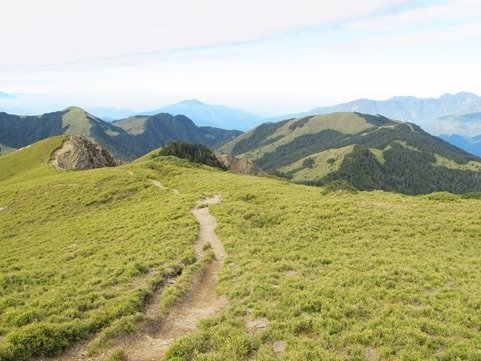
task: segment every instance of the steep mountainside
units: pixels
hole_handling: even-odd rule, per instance
[[[215,147],[242,133],[240,131],[230,130],[208,127],[197,127],[190,119],[183,115],[178,115],[174,116],[166,113],[162,113],[151,116],[137,116],[113,122],[112,124],[122,129],[130,135],[139,148],[143,148],[140,154],[144,154],[169,142],[175,140],[183,140],[192,143],[197,143],[206,145],[211,147]]]
[[[169,113],[175,115],[183,114],[196,122],[196,124],[203,126],[209,126],[220,127],[230,129],[246,130],[260,123],[260,118],[254,115],[241,110],[225,106],[217,105],[211,105],[203,103],[196,99],[185,100],[175,104],[169,105],[159,109],[149,112],[141,113],[147,115],[151,115],[159,113]]]
[[[130,160],[136,158],[173,140],[184,140],[190,142],[203,144],[211,147],[215,147],[240,133],[239,131],[229,131],[208,127],[198,127],[189,119],[184,116],[173,116],[169,114],[158,114],[153,116],[135,117],[109,123],[98,118],[77,107],[71,107],[66,110],[37,116],[18,116],[0,112],[0,152],[5,153],[23,147],[42,139],[57,135],[66,134],[82,135],[94,139],[113,154],[117,159]]]
[[[286,120],[276,123],[266,123],[241,135],[223,146],[220,151],[248,158],[267,171],[285,176],[297,182],[320,185],[336,179],[345,179],[359,189],[376,189],[391,190],[411,194],[426,193],[443,190],[454,192],[481,191],[481,159],[463,151],[425,132],[419,127],[413,124],[394,121],[384,117],[353,113],[333,113],[328,115],[310,116]]]
[[[0,143],[8,146],[12,148],[21,148],[40,140],[57,135],[68,134],[82,135],[94,139],[108,149],[116,156],[123,159],[130,150],[125,145],[128,135],[121,129],[103,121],[93,116],[82,109],[77,107],[70,107],[63,111],[48,113],[38,116],[20,116],[4,113],[0,113]]]

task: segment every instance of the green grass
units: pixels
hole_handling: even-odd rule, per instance
[[[463,164],[457,163],[453,161],[440,156],[436,154],[435,156],[436,160],[435,166],[444,167],[452,169],[471,170],[480,172],[481,170],[481,162],[470,161],[467,163]]]
[[[68,134],[81,134],[90,135],[92,127],[91,121],[88,117],[88,113],[82,109],[74,106],[67,109],[68,110],[62,117],[62,128],[68,128]]]
[[[0,182],[13,178],[12,182],[17,182],[23,180],[22,177],[29,179],[34,175],[36,177],[48,174],[52,174],[52,170],[50,167],[46,166],[52,153],[61,146],[66,136],[61,135],[34,144],[18,151],[10,153],[1,157],[0,160]]]
[[[442,360],[475,360],[480,358],[481,330],[481,256],[478,250],[481,225],[479,200],[466,200],[456,196],[405,196],[382,192],[334,193],[323,195],[321,189],[299,186],[274,180],[215,173],[192,169],[188,175],[170,176],[168,182],[186,192],[192,179],[196,179],[199,188],[204,192],[221,192],[224,200],[222,204],[210,207],[219,224],[218,233],[225,244],[228,257],[220,279],[219,291],[230,299],[230,306],[224,315],[202,323],[202,331],[178,342],[170,349],[167,359],[223,360],[274,359],[272,344],[276,341],[288,342],[284,357],[289,360],[312,359],[345,360],[364,360],[367,353],[379,354],[381,359]],[[266,317],[271,326],[253,336],[245,332],[245,321],[250,313],[256,318]]]
[[[307,157],[301,159],[287,166],[280,168],[281,173],[291,174],[292,176],[291,180],[295,182],[302,182],[321,179],[330,173],[338,169],[344,159],[345,155],[351,152],[354,146],[351,145],[346,147],[331,149],[321,152],[313,154]],[[314,160],[313,166],[307,167],[304,166],[304,161],[309,158]]]
[[[304,118],[297,118],[288,122],[264,139],[269,143],[267,145],[259,147],[253,151],[244,155],[251,159],[258,159],[267,153],[275,151],[279,147],[289,143],[299,137],[309,134],[314,134],[327,129],[338,131],[344,134],[355,134],[373,127],[373,125],[368,123],[364,118],[354,113],[332,113],[330,114],[313,116],[305,123],[298,127],[292,126]],[[234,143],[243,138],[242,134],[240,137],[235,139],[221,148],[225,150],[232,149]]]
[[[74,341],[101,330],[115,334],[131,327],[131,317],[141,311],[155,284],[159,284],[169,267],[192,264],[194,257],[192,245],[199,229],[189,210],[197,199],[214,194],[222,194],[223,204],[208,206],[218,222],[217,233],[224,242],[227,257],[219,279],[218,292],[229,298],[229,305],[218,316],[202,321],[200,331],[175,342],[165,357],[170,360],[276,360],[271,346],[277,341],[286,341],[286,349],[280,357],[286,360],[365,360],[367,355],[379,355],[382,360],[481,360],[481,255],[479,247],[481,201],[477,195],[467,199],[445,193],[414,197],[382,192],[326,192],[319,188],[296,185],[280,180],[237,175],[167,157],[114,168],[80,172],[61,172],[42,166],[0,183],[0,206],[7,207],[0,215],[0,268],[0,360],[21,359],[34,354],[43,355],[57,354]],[[269,326],[251,333],[246,330],[247,319],[268,318]],[[178,189],[180,194],[154,187],[147,179],[158,179],[165,187]],[[112,353],[117,360],[125,357],[121,349]]]
[[[143,133],[145,130],[145,122],[149,119],[147,118],[149,117],[146,116],[142,117],[132,117],[116,121],[115,125],[123,129],[130,134],[134,135],[138,135]]]
[[[167,270],[191,264],[195,259],[192,245],[197,236],[198,226],[189,212],[192,201],[174,193],[157,188],[147,179],[154,179],[157,174],[146,168],[136,168],[133,172],[129,166],[82,172],[65,172],[54,170],[42,159],[35,162],[31,172],[10,162],[13,157],[27,151],[32,155],[41,154],[49,141],[43,141],[25,150],[1,158],[0,167],[5,175],[5,165],[13,164],[19,173],[2,183],[0,190],[0,205],[6,209],[0,213],[0,270],[0,360],[25,360],[34,355],[56,355],[74,341],[101,330],[115,320],[139,312],[152,292],[166,276]],[[54,138],[56,143],[51,149],[61,143],[61,139]]]

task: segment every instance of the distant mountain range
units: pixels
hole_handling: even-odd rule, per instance
[[[481,157],[481,135],[473,137],[465,137],[458,135],[443,135],[439,136],[446,141],[477,156]]]
[[[137,115],[107,123],[78,107],[71,107],[61,111],[49,113],[38,116],[22,116],[0,113],[0,153],[6,153],[29,145],[39,140],[62,134],[82,135],[94,139],[119,159],[127,161],[137,158],[174,140],[203,144],[227,154],[241,157],[252,161],[263,170],[286,177],[298,183],[320,185],[335,180],[345,180],[362,190],[380,189],[411,194],[427,193],[441,190],[459,193],[481,190],[481,159],[425,132],[414,124],[389,119],[385,117],[349,112],[342,112],[288,119],[275,123],[265,123],[245,133],[239,131],[197,126],[187,116],[164,113],[152,115]],[[458,138],[449,139],[454,142],[465,141]]]
[[[380,100],[358,99],[353,101],[332,106],[320,107],[315,108],[303,113],[285,115],[271,118],[273,120],[279,120],[296,117],[300,117],[308,115],[325,114],[336,112],[356,112],[367,114],[375,115],[379,114],[392,119],[415,123],[423,127],[435,119],[447,116],[468,114],[481,112],[481,97],[472,93],[463,92],[455,94],[446,94],[438,98],[418,98],[410,96],[398,96],[385,100]],[[441,128],[431,127],[431,129],[425,129],[436,135],[442,134]]]
[[[481,134],[481,97],[469,92],[461,92],[456,94],[446,94],[438,98],[418,98],[410,96],[398,96],[385,100],[358,99],[353,101],[332,106],[314,108],[306,112],[279,116],[268,119],[273,121],[319,114],[326,114],[336,112],[356,112],[374,115],[378,114],[392,119],[415,123],[433,135],[440,136],[450,142],[455,140],[454,144],[476,155],[481,155],[481,147],[475,137]]]
[[[24,147],[39,140],[62,134],[73,134],[86,136],[94,139],[118,158],[124,160],[131,160],[147,153],[152,150],[160,147],[173,140],[182,140],[193,143],[200,143],[211,147],[215,147],[240,134],[240,131],[219,129],[211,127],[198,127],[188,118],[182,115],[175,116],[165,113],[148,116],[136,116],[111,123],[102,120],[77,107],[71,107],[61,111],[49,113],[38,116],[22,116],[0,113],[0,153],[6,153],[16,149]]]
[[[196,99],[185,100],[150,111],[138,111],[122,108],[104,107],[88,106],[84,109],[96,117],[106,121],[112,121],[129,117],[136,115],[153,115],[161,113],[168,113],[174,115],[184,115],[191,119],[199,126],[208,126],[226,129],[248,130],[262,122],[262,118],[245,111],[222,105],[212,105],[204,103]],[[0,92],[0,110],[9,113],[22,114],[37,114],[46,110],[63,108],[69,101],[65,99],[51,99],[50,101],[31,95],[16,96],[9,94]]]
[[[198,126],[209,126],[227,129],[247,130],[262,122],[260,118],[252,114],[230,107],[219,105],[210,105],[203,103],[196,99],[186,100],[154,110],[154,111],[139,113],[143,115],[150,115],[160,113],[167,113],[175,115],[183,114],[193,120]]]
[[[481,156],[481,112],[479,113],[468,114],[453,116],[454,115],[442,117],[426,123],[426,129],[437,129],[440,137],[445,140],[469,152],[478,156]]]
[[[451,115],[445,116],[424,122],[426,130],[431,132],[436,135],[459,135],[466,138],[470,138],[481,134],[481,112],[475,113],[457,115]]]
[[[461,115],[469,113],[481,112],[481,97],[471,93],[464,92],[455,94],[446,94],[438,98],[418,98],[410,96],[402,96],[394,97],[384,101],[366,100],[356,100],[352,102],[331,107],[322,107],[313,109],[312,112],[319,114],[323,114],[341,111],[352,111],[368,114],[379,114],[390,118],[407,122],[412,122],[421,126],[434,119],[450,115]],[[426,129],[436,135],[441,134],[437,128]]]
[[[481,159],[423,131],[419,126],[389,119],[385,117],[348,112],[340,112],[323,115],[311,116],[289,119],[274,123],[265,123],[235,138],[220,148],[221,152],[251,159],[262,169],[288,178],[299,183],[321,185],[334,180],[346,180],[359,189],[366,190],[380,189],[410,194],[426,193],[443,190],[458,193],[474,191],[481,191]]]
[[[360,99],[345,103],[332,106],[315,108],[303,113],[293,114],[275,117],[269,120],[281,120],[318,114],[326,114],[334,112],[356,112],[374,115],[379,114],[394,119],[415,123],[431,134],[436,135],[476,155],[481,155],[481,147],[478,136],[481,135],[481,97],[467,92],[463,92],[455,94],[446,94],[438,98],[418,98],[410,96],[399,96],[380,101],[376,100]],[[224,106],[207,104],[195,99],[183,101],[163,107],[153,111],[139,112],[129,109],[120,109],[104,107],[88,107],[87,111],[94,116],[108,122],[113,122],[117,119],[123,119],[139,115],[149,116],[161,113],[168,113],[174,115],[184,115],[194,121],[197,126],[210,126],[215,128],[247,130],[263,122],[260,118],[247,112]],[[0,98],[4,99],[0,106],[17,100],[15,95],[0,92]],[[16,111],[20,110],[17,105]],[[8,148],[4,144],[4,149]]]

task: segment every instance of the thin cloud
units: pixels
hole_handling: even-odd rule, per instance
[[[239,1],[209,0],[202,1],[192,0],[163,1],[153,0],[138,0],[134,3],[129,0],[41,0],[1,0],[0,11],[4,15],[0,24],[0,40],[2,51],[0,66],[54,64],[61,64],[120,56],[125,54],[158,52],[181,48],[250,41],[304,28],[368,16],[397,7],[407,0],[366,0],[362,2],[340,1],[299,0],[295,2],[272,0],[247,0]]]
[[[414,27],[439,26],[443,26],[455,23],[460,23],[469,22],[475,20],[479,21],[481,14],[481,2],[478,0],[457,0],[425,6],[420,6],[400,12],[397,12],[374,17],[359,19],[351,22],[347,22],[343,27],[347,30],[358,30],[397,31]]]

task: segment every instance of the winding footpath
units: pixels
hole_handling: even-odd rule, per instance
[[[56,360],[71,361],[104,360],[110,350],[118,348],[124,349],[128,359],[134,361],[161,360],[171,344],[183,336],[196,331],[199,321],[208,317],[212,316],[227,304],[227,299],[216,294],[215,289],[218,279],[218,275],[224,263],[225,253],[222,242],[215,233],[216,223],[207,206],[211,204],[219,204],[222,200],[220,196],[214,196],[197,202],[191,212],[197,220],[200,226],[199,237],[194,245],[197,261],[201,259],[204,253],[203,246],[209,243],[215,256],[205,268],[197,274],[185,296],[174,305],[167,315],[161,315],[159,307],[159,302],[165,288],[159,289],[146,307],[144,314],[146,318],[138,324],[135,332],[121,337],[115,340],[100,354],[90,358],[86,356],[86,349],[89,339],[75,345],[58,357],[47,359],[38,359],[38,361],[51,361]],[[162,189],[168,189],[157,182],[153,184]],[[171,281],[166,284],[175,283],[175,277]]]
[[[198,260],[202,257],[204,244],[210,244],[214,253],[215,257],[201,273],[197,276],[188,292],[179,303],[177,303],[165,318],[159,319],[158,323],[150,323],[150,326],[140,330],[130,339],[123,339],[119,346],[124,348],[129,360],[144,361],[162,359],[170,345],[179,338],[195,331],[200,320],[212,316],[219,310],[227,304],[227,298],[216,296],[215,289],[219,273],[224,262],[225,254],[223,244],[215,233],[216,222],[206,206],[210,204],[217,204],[222,201],[219,195],[197,202],[191,212],[200,224],[200,228],[198,240],[194,246]]]

